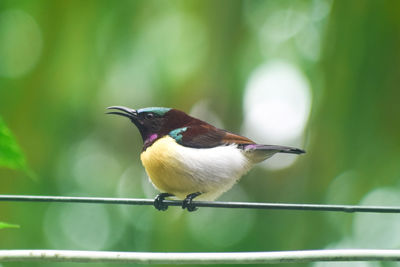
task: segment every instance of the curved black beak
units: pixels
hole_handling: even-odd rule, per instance
[[[107,109],[114,110],[120,110],[118,111],[112,111],[105,113],[108,114],[113,114],[123,116],[128,118],[132,120],[132,119],[136,119],[138,114],[136,110],[132,109],[122,106],[109,106],[111,107],[107,107]],[[118,112],[121,111],[123,112]]]

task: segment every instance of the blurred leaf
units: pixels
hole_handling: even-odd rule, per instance
[[[0,229],[7,228],[20,228],[20,226],[15,224],[11,224],[3,222],[0,222]]]
[[[5,124],[0,116],[0,167],[7,167],[13,169],[19,169],[28,173],[28,174],[32,172],[28,168],[26,164],[25,158],[14,137],[12,133]]]

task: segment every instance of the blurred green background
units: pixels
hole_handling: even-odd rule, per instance
[[[157,194],[148,181],[139,160],[142,142],[137,130],[125,119],[105,115],[105,107],[113,105],[124,105],[134,108],[161,106],[178,108],[226,129],[245,135],[260,143],[298,146],[308,151],[302,156],[277,156],[256,167],[219,200],[266,202],[388,205],[400,205],[400,1],[351,1],[312,0],[252,1],[22,1],[0,0],[0,116],[17,140],[36,179],[17,167],[0,169],[0,194],[15,194],[152,198]],[[0,221],[21,225],[19,229],[0,229],[0,249],[57,249],[179,252],[296,250],[334,248],[400,248],[400,215],[350,214],[290,211],[221,210],[203,208],[192,214],[173,207],[163,213],[149,207],[137,207],[73,204],[0,203]],[[395,266],[390,264],[360,264],[360,266]],[[300,266],[332,266],[325,262]],[[54,264],[33,263],[29,266],[50,266]],[[5,263],[0,266],[21,266],[17,263]]]

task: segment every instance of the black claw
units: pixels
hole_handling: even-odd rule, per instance
[[[157,210],[162,211],[164,211],[168,209],[168,205],[164,203],[165,198],[171,196],[173,196],[173,194],[167,193],[161,193],[157,195],[154,200],[154,206]]]
[[[193,199],[202,194],[199,192],[195,192],[197,193],[192,193],[186,196],[182,203],[182,209],[186,209],[185,208],[190,212],[192,212],[198,209],[199,208],[196,208],[192,201],[193,201]]]

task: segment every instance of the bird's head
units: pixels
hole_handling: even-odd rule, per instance
[[[136,110],[121,106],[112,106],[107,108],[107,109],[116,111],[107,112],[107,114],[113,114],[123,116],[128,118],[135,124],[139,131],[142,137],[145,144],[150,144],[159,138],[160,138],[172,131],[172,130],[183,127],[198,120],[192,117],[181,111],[174,109],[170,108],[158,107],[152,107],[144,108]]]

